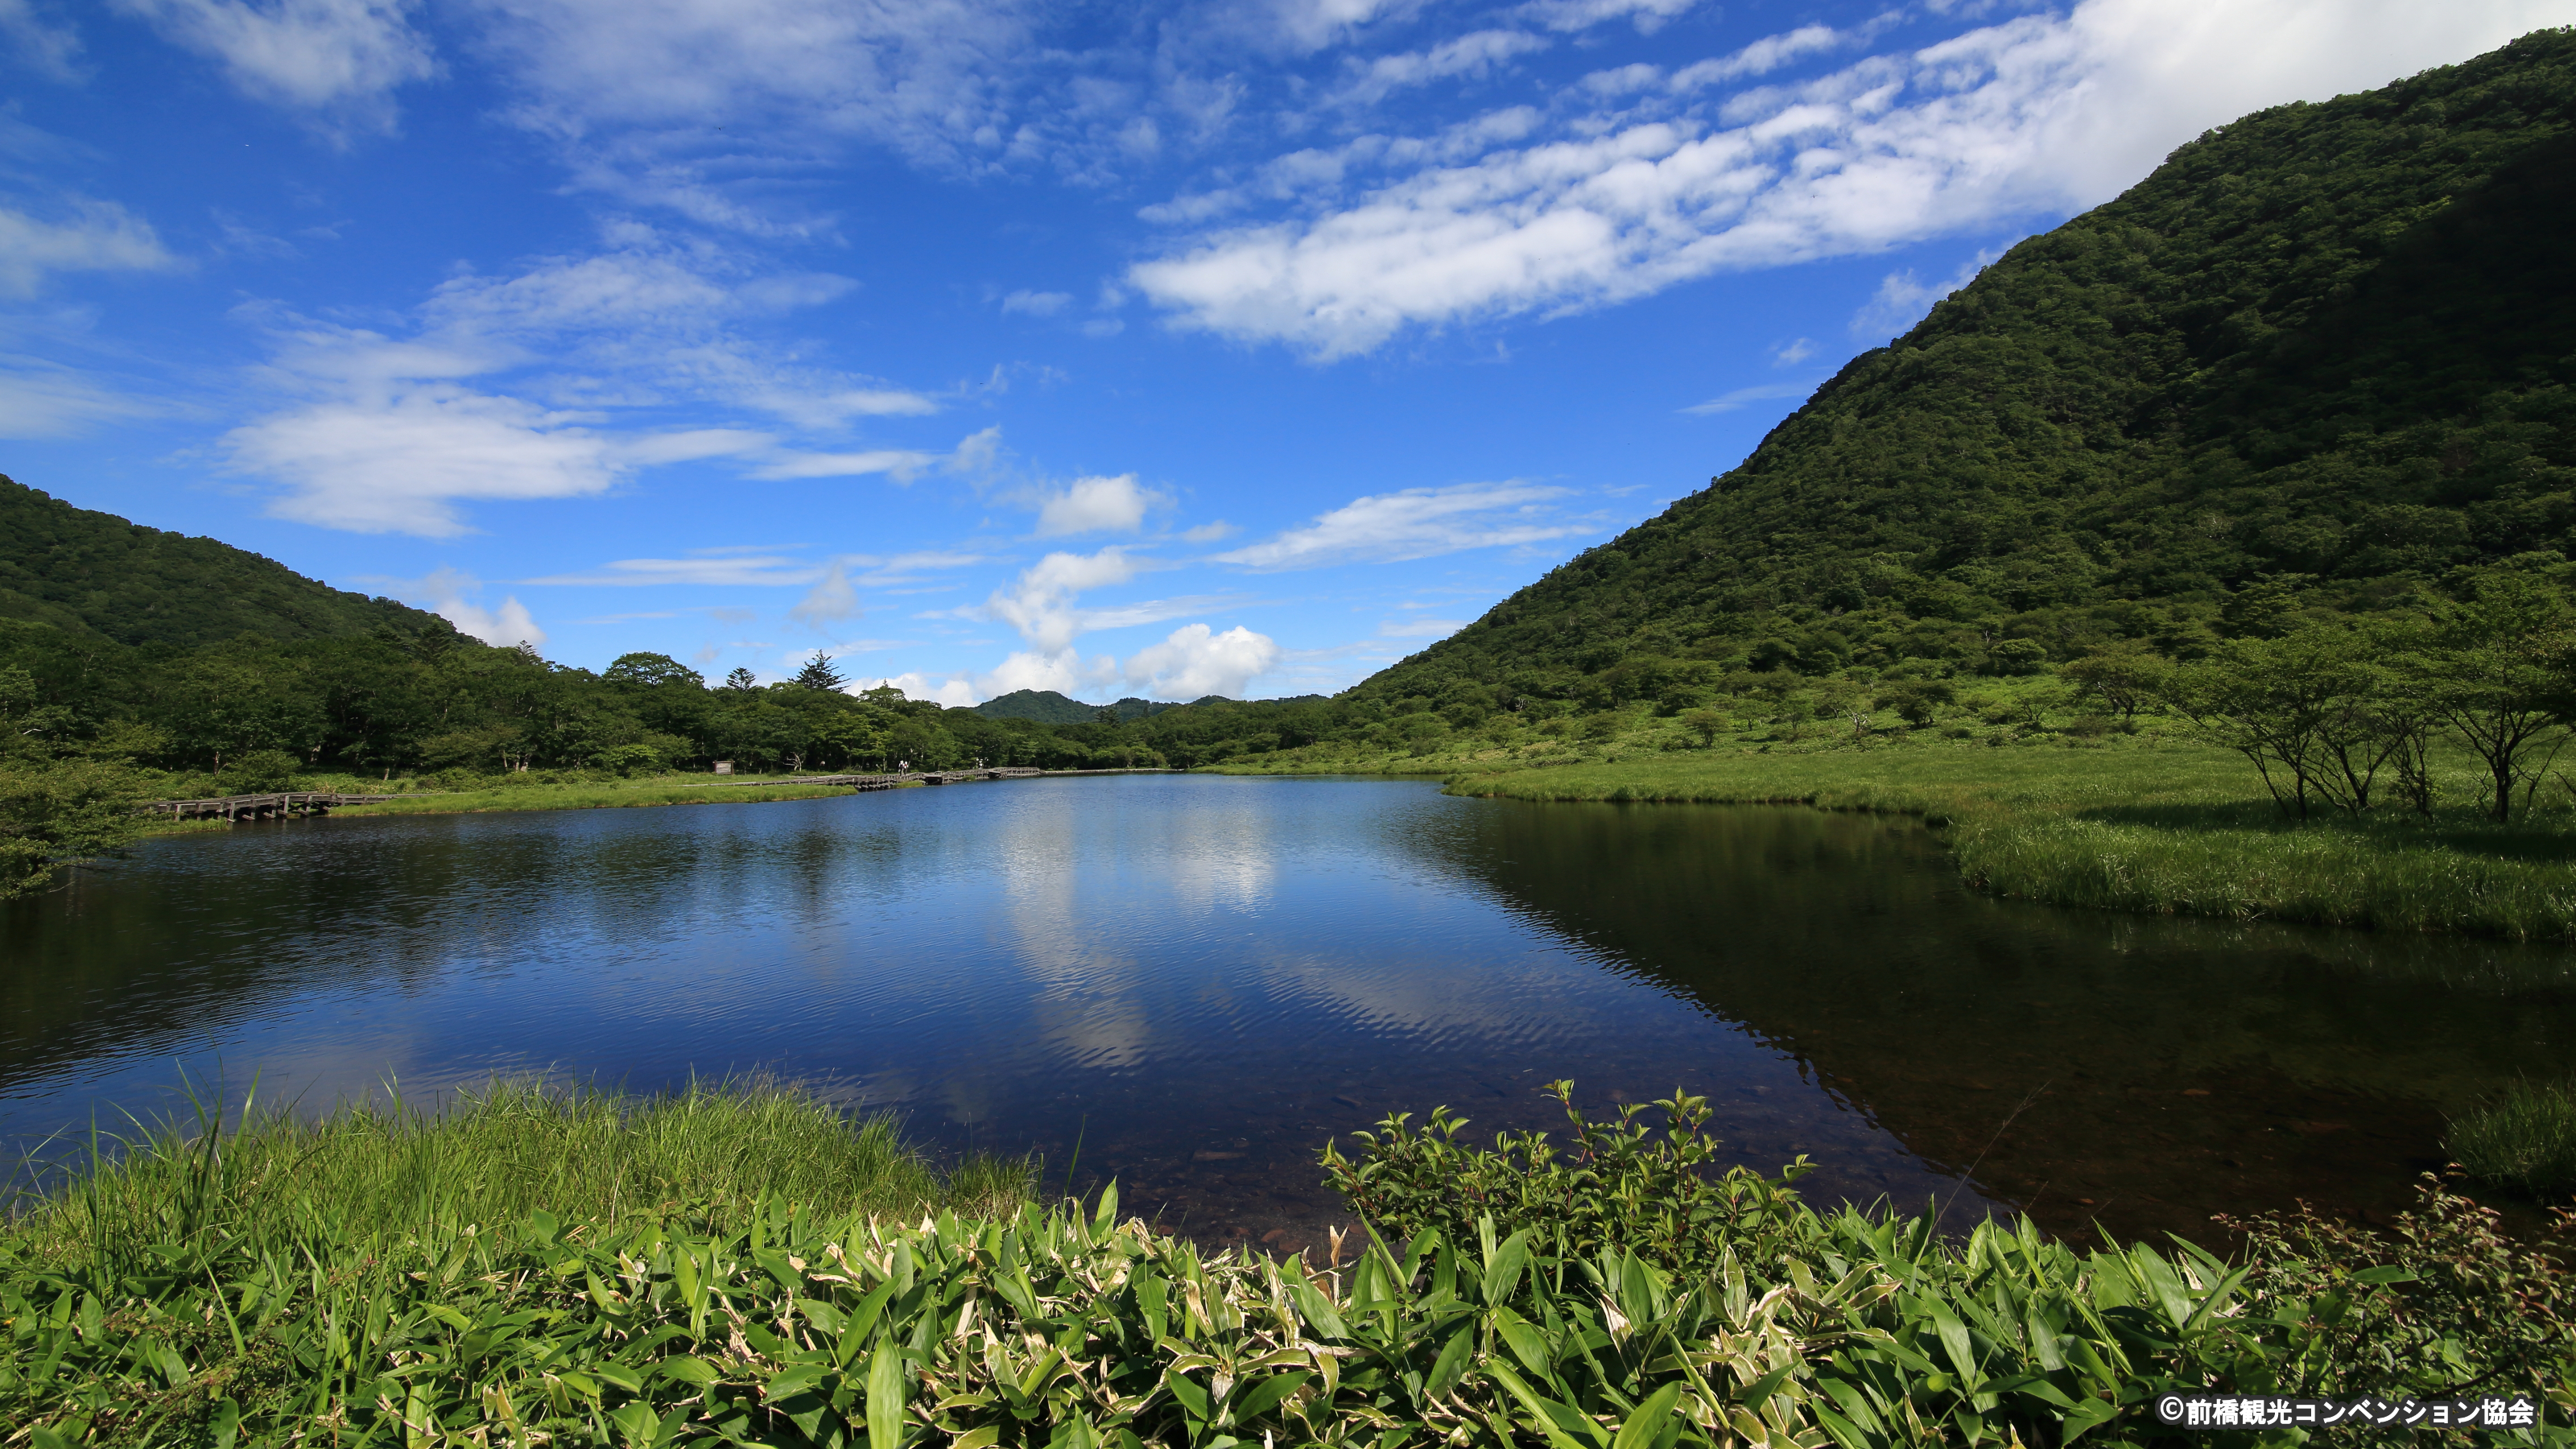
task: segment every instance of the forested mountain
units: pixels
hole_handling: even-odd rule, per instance
[[[43,622],[73,634],[102,636],[122,644],[194,647],[250,636],[282,641],[365,635],[387,626],[406,634],[452,632],[444,620],[397,602],[334,589],[261,556],[214,540],[152,529],[109,514],[80,509],[0,475],[0,617]]]
[[[2018,673],[2125,638],[2183,657],[2284,613],[2369,610],[2454,566],[2576,549],[2576,36],[2560,29],[2374,92],[2264,111],[2202,136],[2117,200],[2018,245],[1892,344],[1857,357],[1736,467],[1650,521],[1556,569],[1459,633],[1358,687],[1362,700],[1477,696],[1467,706],[1566,693],[1611,671],[1653,682],[1683,666],[1824,674],[1855,666]]]
[[[1086,704],[1057,692],[1022,689],[974,705],[975,711],[989,718],[1020,719],[1049,724],[1081,724],[1098,722],[1102,711],[1107,709],[1115,722],[1126,722],[1180,706],[1173,702],[1150,701],[1131,695],[1104,706]]]

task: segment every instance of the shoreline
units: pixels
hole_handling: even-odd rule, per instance
[[[2211,747],[2169,742],[2120,748],[2014,748],[1887,742],[1795,751],[1677,751],[1526,763],[1506,758],[1285,760],[1270,769],[1249,761],[1216,766],[1219,773],[1438,775],[1447,794],[1542,803],[1679,803],[1791,805],[1918,816],[1941,834],[1970,887],[2008,899],[2127,912],[2479,936],[2534,943],[2576,943],[2576,840],[2561,811],[2499,827],[2466,807],[2448,806],[2428,821],[2390,811],[2356,819],[2319,814],[2302,821],[2284,818],[2237,755]]]

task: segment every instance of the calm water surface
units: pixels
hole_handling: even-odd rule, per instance
[[[24,1145],[95,1114],[166,1111],[182,1071],[320,1106],[394,1082],[415,1097],[518,1071],[641,1089],[758,1068],[802,1078],[845,1102],[896,1109],[932,1145],[1027,1150],[1120,1179],[1127,1202],[1202,1237],[1304,1244],[1336,1210],[1312,1163],[1321,1141],[1393,1111],[1451,1104],[1485,1128],[1553,1126],[1536,1084],[1563,1075],[1592,1110],[1684,1089],[1710,1096],[1731,1149],[1757,1167],[1812,1154],[1820,1196],[1957,1199],[1961,1219],[2000,1203],[2064,1232],[2205,1231],[2206,1216],[2316,1201],[2352,1213],[2401,1207],[2411,1174],[2439,1164],[2441,1119],[2519,1073],[2557,1074],[2576,1059],[2576,955],[2552,948],[2069,913],[1964,892],[1930,832],[1907,821],[1783,808],[1533,805],[1447,798],[1425,783],[1135,776],[990,783],[775,804],[281,823],[164,839],[52,896],[0,908],[0,1137]]]

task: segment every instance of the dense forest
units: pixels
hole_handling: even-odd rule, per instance
[[[2317,749],[2409,768],[2438,737],[2491,757],[2488,809],[2535,787],[2532,749],[2575,720],[2576,272],[2576,32],[2560,30],[2366,94],[2263,111],[2201,137],[2120,198],[2015,247],[1901,338],[1854,359],[1730,473],[1513,595],[1457,634],[1330,699],[1093,705],[1026,690],[969,710],[848,689],[819,655],[797,681],[760,686],[744,671],[712,684],[670,657],[632,653],[597,674],[463,637],[434,615],[333,590],[253,554],[80,510],[0,479],[0,765],[24,786],[0,815],[0,854],[43,855],[26,821],[68,809],[25,780],[125,771],[82,799],[277,787],[301,770],[451,783],[498,772],[872,769],[892,764],[1201,765],[1286,751],[1434,753],[1474,739],[1538,750],[1608,740],[1660,720],[1665,749],[1745,723],[1852,718],[1852,729],[1934,726],[1972,681],[2054,676],[2101,721],[2168,709],[2263,759]],[[2284,808],[2354,796],[2295,758]],[[2307,722],[2269,744],[2264,710]]]

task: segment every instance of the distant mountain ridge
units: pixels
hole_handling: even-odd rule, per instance
[[[2017,245],[1895,342],[1856,357],[1733,469],[1638,527],[1563,564],[1457,633],[1362,683],[1359,696],[1439,700],[1456,691],[1563,692],[1575,679],[1653,657],[1816,674],[1916,660],[2003,671],[2125,637],[2185,655],[2264,609],[2368,610],[2410,581],[2517,555],[2576,555],[2576,62],[2576,31],[2554,30],[2372,92],[2265,110],[2203,135],[2115,200]]]
[[[453,632],[445,620],[393,600],[338,590],[257,554],[213,540],[150,528],[104,512],[84,510],[0,475],[0,617],[46,623],[73,634],[95,634],[123,644],[192,648],[251,635],[284,642],[313,638],[363,636],[388,625],[405,634]]]
[[[974,706],[976,712],[988,717],[1024,719],[1049,724],[1094,724],[1104,708],[1114,711],[1116,721],[1122,723],[1179,706],[1176,702],[1149,701],[1138,697],[1125,697],[1108,706],[1089,705],[1056,692],[1024,689],[1008,693]]]

